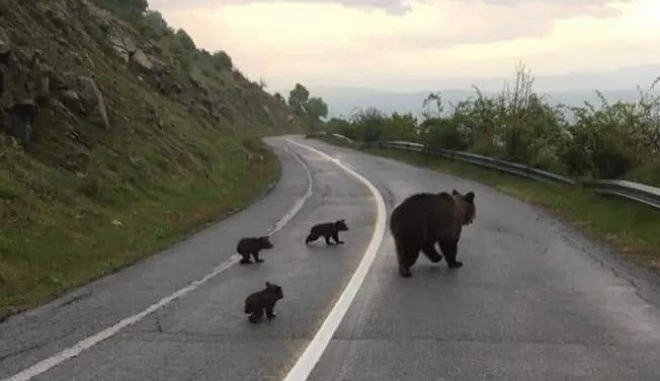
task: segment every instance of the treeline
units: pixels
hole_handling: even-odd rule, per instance
[[[513,85],[506,85],[504,90],[493,96],[484,96],[476,86],[475,95],[445,109],[440,92],[431,94],[425,99],[423,119],[419,120],[411,114],[397,114],[387,115],[374,108],[360,111],[347,120],[332,118],[327,125],[329,130],[363,142],[383,140],[404,140],[422,143],[432,147],[472,152],[532,166],[537,168],[571,176],[604,179],[624,178],[660,186],[660,97],[654,90],[660,76],[647,91],[640,90],[640,99],[635,102],[622,102],[610,103],[597,91],[601,103],[598,107],[587,102],[583,107],[552,106],[533,90],[533,78],[524,65],[518,65]],[[567,114],[573,116],[574,122],[568,122]]]
[[[302,118],[308,122],[311,132],[323,126],[322,118],[326,118],[328,114],[328,107],[321,97],[310,97],[310,93],[306,87],[299,83],[297,83],[289,93],[288,100],[283,97],[280,93],[276,92],[273,96],[281,102],[288,105],[293,111],[295,115]]]

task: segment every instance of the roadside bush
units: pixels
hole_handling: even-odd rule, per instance
[[[422,103],[424,119],[419,122],[412,114],[400,115],[395,113],[389,116],[373,108],[358,112],[348,121],[335,118],[329,126],[336,132],[354,139],[369,142],[380,140],[404,140],[423,143],[431,147],[465,151],[503,159],[570,176],[605,179],[626,178],[656,184],[660,181],[660,97],[654,88],[660,81],[659,77],[646,92],[640,91],[640,99],[636,102],[618,102],[611,104],[597,91],[601,103],[598,107],[586,102],[584,107],[553,106],[533,90],[533,78],[524,65],[518,65],[513,85],[506,84],[503,90],[493,96],[486,96],[475,86],[475,95],[459,102],[445,114],[441,93],[431,93]],[[567,123],[566,112],[573,115],[574,123]]]

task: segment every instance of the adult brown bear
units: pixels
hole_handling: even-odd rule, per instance
[[[457,246],[463,226],[471,224],[476,217],[475,194],[471,191],[463,195],[454,189],[451,194],[444,192],[436,193],[417,193],[407,198],[393,210],[390,219],[390,230],[394,238],[400,275],[404,277],[412,277],[410,269],[418,260],[420,249],[434,264],[442,261],[442,255],[435,250],[436,241],[445,256],[449,268],[460,268],[463,263],[456,260]]]

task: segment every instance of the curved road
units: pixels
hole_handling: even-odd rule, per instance
[[[36,310],[13,317],[0,326],[0,380],[282,380],[295,363],[297,370],[311,370],[308,380],[660,380],[660,284],[656,278],[626,264],[534,208],[480,184],[294,136],[293,141],[329,154],[340,162],[279,137],[267,139],[283,162],[283,177],[274,191],[251,207],[134,266],[90,284]],[[476,192],[477,220],[465,229],[458,250],[465,267],[449,272],[444,261],[436,266],[421,256],[409,280],[398,277],[391,237],[374,233],[396,204],[415,191],[452,190]],[[244,298],[251,292],[262,289],[266,280],[282,285],[285,297],[275,306],[276,320],[251,326],[242,312]],[[275,249],[263,252],[264,264],[247,266],[236,265],[235,244],[241,236],[271,233]],[[305,247],[304,238],[313,223],[345,218],[351,231],[339,233],[346,244],[326,247],[322,239]],[[340,296],[355,296],[342,319],[327,318]],[[377,188],[371,189],[349,173],[353,168]],[[372,264],[363,253],[380,242]],[[304,352],[312,337],[316,339],[317,351]],[[314,337],[321,324],[332,336]],[[380,198],[385,200],[386,215],[377,212]],[[351,282],[364,279],[358,288]]]

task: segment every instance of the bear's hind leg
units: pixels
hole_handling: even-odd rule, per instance
[[[250,253],[244,254],[245,253],[241,253],[239,254],[243,257],[242,258],[239,262],[241,264],[251,264],[252,262],[250,259]]]
[[[261,263],[265,261],[259,257],[259,252],[260,251],[256,250],[252,253],[252,255],[254,258],[256,263]]]
[[[263,310],[261,306],[259,309],[253,310],[252,314],[249,317],[249,319],[250,323],[254,324],[258,322],[262,319],[263,315]]]
[[[442,255],[436,251],[435,246],[435,241],[431,241],[427,243],[422,247],[422,251],[432,263],[439,263],[442,259]]]
[[[453,241],[445,242],[441,242],[440,245],[441,249],[445,256],[449,268],[459,268],[463,266],[462,262],[456,260],[457,253],[457,249],[458,239]]]
[[[420,247],[415,247],[415,245],[405,244],[402,242],[395,242],[398,262],[399,272],[400,276],[405,277],[412,277],[410,269],[416,262],[417,258],[418,259]]]

